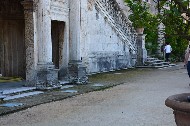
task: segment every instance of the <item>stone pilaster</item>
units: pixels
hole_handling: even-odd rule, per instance
[[[147,35],[143,34],[138,34],[137,37],[137,42],[136,40],[137,46],[137,64],[135,65],[140,66],[144,65],[144,61],[146,60],[147,56],[147,51],[145,47],[145,36]]]
[[[158,43],[157,52],[158,56],[163,57],[164,57],[164,53],[162,51],[162,47],[165,43],[165,34],[164,36],[165,32],[162,31],[165,31],[165,27],[163,23],[160,23],[158,27]]]
[[[34,11],[34,4],[33,0],[24,0],[24,1],[20,3],[22,4],[24,8],[25,22],[25,39],[26,55],[26,77],[27,85],[31,85],[34,86],[36,81],[35,67],[34,50],[34,19],[33,15]]]

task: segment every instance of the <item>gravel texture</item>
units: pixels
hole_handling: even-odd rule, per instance
[[[175,123],[172,109],[165,106],[165,99],[171,95],[182,93],[188,93],[190,90],[189,83],[189,79],[187,75],[186,71],[183,67],[183,64],[179,64],[179,67],[174,67],[162,69],[137,69],[121,71],[118,72],[122,74],[115,74],[111,73],[101,74],[95,75],[90,77],[91,84],[87,86],[84,85],[80,87],[76,86],[70,89],[76,89],[80,92],[71,95],[67,94],[69,98],[60,97],[65,94],[60,91],[51,91],[47,92],[42,95],[35,96],[30,98],[30,102],[25,99],[20,99],[20,103],[24,101],[28,106],[33,103],[33,107],[20,111],[11,114],[0,116],[0,125],[3,126],[175,126]],[[105,85],[105,87],[99,87],[99,88],[90,86],[96,83]],[[40,100],[42,104],[45,101],[50,103],[48,103],[35,106]],[[9,108],[0,108],[0,110],[5,110]],[[110,86],[114,88],[105,89],[105,88]],[[21,109],[15,108],[12,110],[19,110]],[[89,92],[94,90],[98,90],[100,91]],[[50,102],[51,100],[56,102]],[[103,88],[104,90],[100,90]],[[37,101],[34,103],[32,102]]]

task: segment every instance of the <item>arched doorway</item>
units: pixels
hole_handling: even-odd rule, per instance
[[[26,68],[25,51],[24,32],[25,32],[24,27],[25,29],[24,18],[24,12],[23,7],[21,4],[21,0],[0,0],[0,58],[0,71],[3,76],[18,76],[24,78],[25,78],[25,66]]]

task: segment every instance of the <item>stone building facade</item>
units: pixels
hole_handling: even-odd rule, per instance
[[[84,77],[86,73],[89,74],[114,70],[135,66],[136,64],[137,52],[136,39],[137,35],[126,15],[121,9],[121,8],[116,0],[0,0],[0,26],[2,26],[0,33],[0,52],[1,58],[0,63],[2,76],[20,76],[26,79],[28,85],[36,85],[43,88],[43,87],[54,86],[58,83],[58,80],[68,78],[79,80]]]

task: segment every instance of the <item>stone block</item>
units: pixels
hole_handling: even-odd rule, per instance
[[[68,79],[70,83],[81,84],[86,84],[88,82],[88,78],[86,74],[86,67],[82,65],[82,61],[74,60],[73,60],[69,62],[68,69]]]
[[[39,89],[46,89],[48,87],[59,87],[58,76],[58,71],[60,70],[51,68],[50,69],[48,68],[46,69],[41,69],[37,71],[37,81],[36,88]]]

